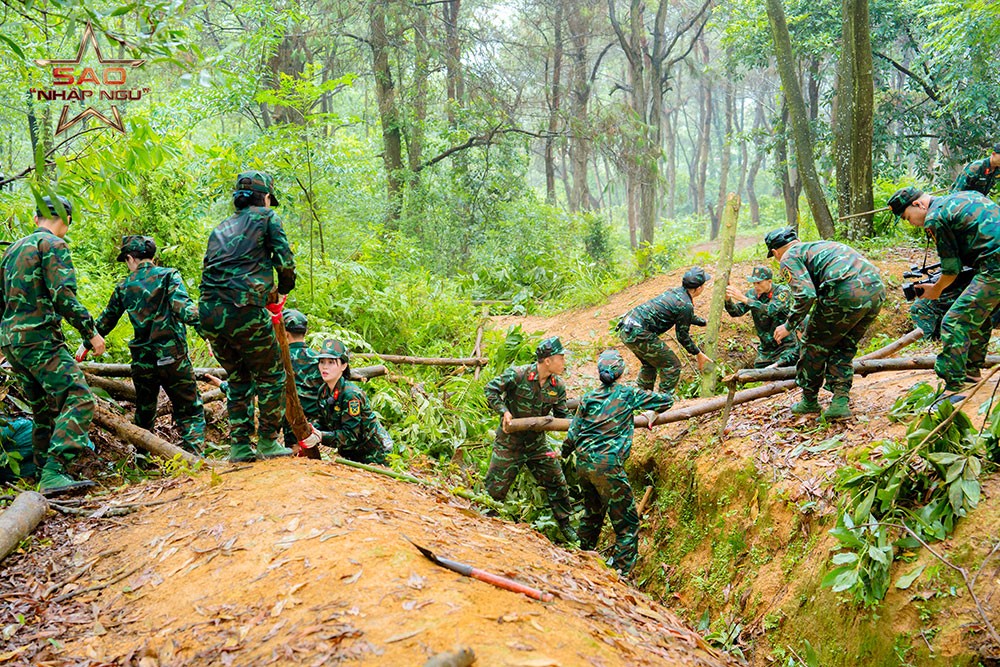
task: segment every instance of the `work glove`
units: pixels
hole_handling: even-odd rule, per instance
[[[78,348],[74,356],[75,360],[78,362],[83,362],[89,354],[89,350],[82,343]]]
[[[283,307],[287,299],[287,295],[282,295],[276,303],[270,303],[265,306],[271,315],[272,323],[276,325],[281,322]]]
[[[321,443],[322,438],[320,433],[314,429],[309,436],[299,442],[300,446],[304,448],[313,448]]]
[[[646,419],[646,427],[651,430],[654,422],[658,416],[658,413],[654,410],[647,410],[640,415]]]

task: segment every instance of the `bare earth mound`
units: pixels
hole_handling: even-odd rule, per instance
[[[591,553],[564,551],[526,527],[486,518],[452,496],[325,462],[298,459],[260,463],[219,476],[207,474],[132,487],[127,496],[103,500],[109,508],[126,503],[145,506],[128,517],[49,522],[37,540],[53,542],[6,561],[0,591],[11,616],[23,615],[0,662],[60,665],[206,665],[326,664],[421,665],[429,656],[463,647],[474,649],[478,665],[546,666],[551,665],[720,665],[728,663],[670,612],[625,585]],[[438,568],[402,538],[403,534],[434,552],[554,593],[556,601],[544,604]]]

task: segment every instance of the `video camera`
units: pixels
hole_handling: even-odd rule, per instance
[[[903,272],[903,278],[920,279],[902,283],[901,288],[906,301],[912,301],[922,295],[923,287],[935,283],[941,274],[939,262],[934,264],[921,267],[914,265],[907,271]],[[945,291],[964,290],[971,281],[976,272],[975,268],[963,266],[955,281],[947,287]]]

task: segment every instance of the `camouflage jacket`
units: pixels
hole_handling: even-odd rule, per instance
[[[204,262],[200,289],[202,300],[232,304],[238,306],[264,306],[274,288],[274,271],[278,272],[277,291],[281,294],[288,294],[295,286],[294,257],[279,218],[270,208],[250,207],[238,212],[215,228],[210,235]]]
[[[959,275],[963,264],[978,269],[982,268],[992,273],[1000,269],[1000,206],[979,192],[960,192],[933,198],[925,219],[925,230],[934,239],[941,262],[942,273],[946,275]]]
[[[511,367],[489,382],[484,389],[489,407],[501,415],[508,411],[516,418],[532,417],[552,415],[558,418],[570,417],[566,404],[566,388],[561,378],[552,375],[543,384],[538,381],[537,362],[528,365]]]
[[[788,286],[781,284],[773,284],[771,292],[758,296],[752,287],[745,294],[749,303],[725,300],[725,310],[732,317],[742,317],[748,313],[752,315],[756,332],[760,340],[761,353],[767,353],[782,347],[796,344],[797,338],[794,332],[779,344],[774,340],[773,331],[787,320],[792,308],[792,294]]]
[[[952,194],[964,191],[976,191],[988,197],[996,183],[1000,170],[991,166],[989,156],[983,159],[974,161],[965,166],[962,172],[957,178],[951,188]]]
[[[76,277],[68,246],[65,241],[44,228],[38,227],[30,234],[11,245],[0,260],[0,345],[18,347],[51,340],[64,342],[60,319],[65,318],[80,334],[87,345],[96,332],[93,318],[77,297]]]
[[[631,327],[637,327],[642,330],[659,335],[676,326],[676,337],[679,344],[690,354],[697,355],[700,350],[690,336],[690,325],[700,321],[694,313],[694,307],[689,292],[684,287],[676,287],[668,290],[631,310],[622,319],[622,331],[624,336],[628,335]]]
[[[798,242],[786,250],[780,263],[782,273],[791,290],[793,303],[785,325],[789,332],[799,327],[818,298],[826,307],[836,307],[849,310],[872,307],[885,299],[885,290],[877,268],[853,248],[833,241]]]
[[[187,354],[187,348],[185,323],[197,327],[199,322],[198,309],[189,296],[179,272],[175,269],[159,267],[147,262],[142,264],[115,288],[107,306],[97,320],[97,332],[106,337],[116,326],[124,313],[128,313],[134,334],[129,346],[134,363],[154,365],[161,360],[184,358]]]
[[[362,450],[370,448],[382,448],[378,420],[371,408],[365,392],[352,381],[341,378],[332,391],[325,383],[320,387],[317,395],[318,409],[315,426],[322,436],[321,444],[346,452]]]
[[[313,350],[309,349],[304,342],[294,342],[289,344],[290,357],[295,377],[297,391],[304,414],[311,421],[317,419],[319,414],[319,392],[324,383],[318,367],[318,361]]]
[[[633,428],[633,413],[637,410],[653,410],[660,412],[669,408],[673,401],[672,396],[617,383],[610,386],[603,386],[588,393],[582,398],[581,403],[571,423],[568,434],[563,446],[563,456],[567,455],[575,449],[579,457],[600,459],[621,465],[628,459],[632,444]]]

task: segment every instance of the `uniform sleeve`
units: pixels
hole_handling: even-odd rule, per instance
[[[172,271],[170,281],[169,306],[173,315],[179,320],[185,324],[198,328],[200,320],[197,307],[187,292],[183,281],[178,271]]]
[[[96,330],[102,337],[106,337],[117,325],[125,310],[121,292],[121,285],[117,285],[114,290],[111,297],[107,305],[98,318],[96,324]]]
[[[970,184],[974,176],[973,168],[977,163],[976,161],[965,166],[962,171],[956,179],[951,188],[951,192],[957,192],[970,190]]]
[[[569,456],[576,450],[576,444],[583,421],[581,417],[581,411],[584,404],[582,400],[570,424],[567,435],[562,445],[561,454],[564,458]]]
[[[321,436],[321,444],[341,450],[351,444],[360,443],[364,432],[363,427],[366,420],[373,420],[374,416],[371,411],[367,398],[363,392],[357,392],[345,397],[347,408],[346,412],[342,410],[342,415],[338,426],[329,430],[320,430]],[[353,402],[358,401],[357,415],[351,415]]]
[[[695,355],[699,354],[700,350],[693,340],[690,335],[690,329],[691,319],[693,315],[693,307],[690,307],[678,315],[675,326],[677,342],[690,354]]]
[[[959,274],[962,268],[962,263],[958,253],[958,243],[951,229],[945,225],[936,225],[928,230],[933,236],[935,240],[937,252],[941,262],[941,272],[945,275],[955,276]],[[928,221],[937,222],[929,214]]]
[[[516,371],[512,367],[508,369],[488,383],[483,390],[486,395],[487,403],[491,410],[501,415],[508,411],[506,404],[506,395],[515,380]]]
[[[76,294],[77,288],[75,273],[68,247],[63,243],[50,245],[48,251],[42,254],[42,272],[53,302],[54,310],[80,333],[86,343],[96,334],[95,324],[91,315],[78,299]]]
[[[724,302],[724,308],[729,315],[733,317],[741,317],[750,312],[750,306],[741,302],[729,300],[728,296]]]
[[[553,408],[553,415],[557,418],[567,418],[571,416],[571,413],[567,406],[567,397],[565,384],[559,380],[556,387],[557,398]]]
[[[277,272],[277,289],[280,294],[288,294],[294,289],[296,281],[294,258],[285,232],[278,216],[271,214],[268,223],[268,236],[270,241],[271,259],[273,265]]]
[[[673,399],[671,395],[638,388],[629,386],[631,393],[630,402],[634,410],[653,410],[659,413],[665,411],[673,405]]]
[[[799,256],[786,257],[781,261],[781,267],[787,278],[789,287],[791,291],[791,305],[785,325],[789,331],[796,329],[802,322],[810,311],[816,298],[816,291],[804,262]]]

